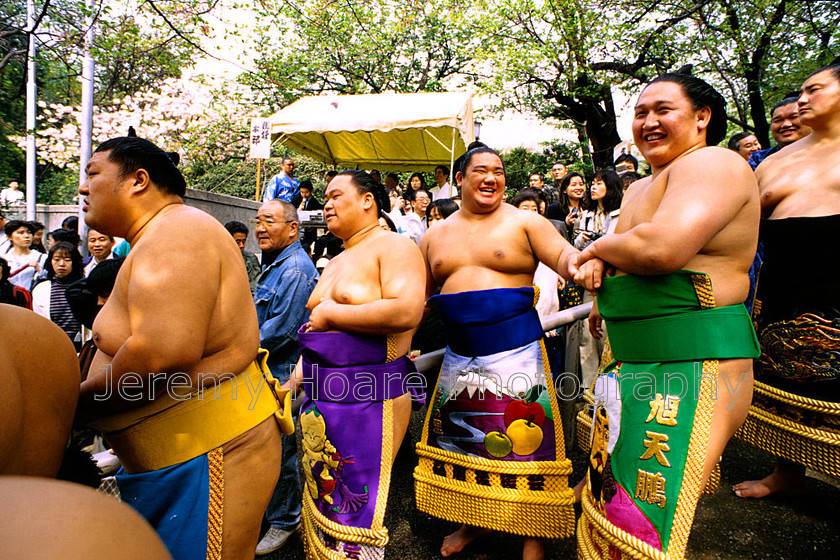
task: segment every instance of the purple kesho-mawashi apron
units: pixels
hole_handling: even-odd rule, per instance
[[[397,356],[393,337],[334,332],[304,332],[302,328],[298,335],[302,358],[305,399],[300,412],[301,437],[300,456],[305,478],[303,501],[304,542],[307,558],[383,558],[389,534],[383,524],[394,454],[393,435],[393,400],[409,392],[414,399],[422,400],[422,379],[407,356]]]

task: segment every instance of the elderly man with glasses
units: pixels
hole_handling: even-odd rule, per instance
[[[297,332],[310,317],[305,305],[319,278],[318,272],[299,241],[299,222],[295,206],[283,200],[275,199],[262,204],[253,223],[258,243],[262,253],[262,270],[254,294],[260,331],[261,347],[269,351],[268,365],[276,379],[283,383],[289,378],[290,372],[299,358]],[[299,527],[301,510],[302,492],[298,472],[295,435],[282,435],[282,465],[280,477],[266,512],[266,518],[271,526],[257,545],[256,555],[268,554],[282,547]]]

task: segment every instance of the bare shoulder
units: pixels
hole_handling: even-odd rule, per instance
[[[651,176],[646,176],[630,184],[624,193],[623,200],[630,196],[635,197],[648,186],[652,183],[653,180]]]
[[[381,262],[384,259],[400,262],[422,262],[422,257],[421,250],[414,241],[403,235],[392,232],[383,232],[385,234],[375,240],[378,255]]]
[[[714,189],[721,189],[731,192],[740,190],[745,192],[757,189],[755,176],[752,170],[745,160],[737,153],[731,150],[715,146],[710,146],[695,151],[676,161],[668,170],[668,180],[669,186],[675,182],[702,185],[705,190]]]
[[[157,217],[130,254],[134,254],[136,249],[137,256],[146,256],[148,250],[157,253],[159,248],[165,246],[167,255],[171,259],[175,253],[187,257],[192,256],[208,259],[215,255],[221,254],[224,249],[235,249],[232,239],[222,225],[214,218],[201,210],[183,205],[178,206]]]
[[[195,241],[203,239],[208,234],[215,236],[226,232],[219,222],[214,218],[201,210],[184,205],[179,206],[169,211],[154,224],[154,234],[164,236],[175,235]]]

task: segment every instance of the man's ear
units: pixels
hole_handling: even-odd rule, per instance
[[[151,179],[146,169],[140,168],[129,174],[127,178],[130,182],[129,191],[132,195],[140,195],[147,191],[151,186]]]
[[[372,192],[365,192],[362,197],[362,204],[364,209],[367,210],[371,208],[371,207],[375,207],[375,200],[374,196]]]
[[[712,111],[710,107],[706,106],[696,111],[697,124],[699,131],[707,130],[711,120]]]
[[[456,185],[460,185],[463,181],[463,176],[461,172],[462,171],[456,171],[455,176]]]
[[[290,233],[290,237],[295,240],[297,239],[299,227],[299,223],[295,221],[294,221],[289,224]]]

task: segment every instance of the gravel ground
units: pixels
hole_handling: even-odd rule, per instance
[[[773,470],[774,457],[733,439],[723,456],[721,485],[715,495],[701,497],[688,547],[687,559],[754,559],[795,560],[840,558],[840,488],[809,478],[805,493],[798,497],[773,497],[761,500],[741,500],[731,492],[731,485],[743,480],[761,478]],[[412,455],[400,455],[394,469],[385,523],[391,535],[385,557],[390,560],[424,560],[441,558],[439,551],[443,537],[456,529],[457,525],[434,518],[415,510],[412,472],[417,460]],[[521,556],[522,538],[495,534],[476,541],[456,556],[460,560],[514,559]],[[546,542],[546,559],[576,559],[575,538]],[[270,560],[295,560],[304,558],[300,534],[295,534],[284,548],[268,556],[258,557]],[[571,454],[574,470],[572,485],[580,479],[584,471],[585,457],[576,448]],[[409,429],[414,443],[419,439],[423,419],[421,413],[414,412]]]

